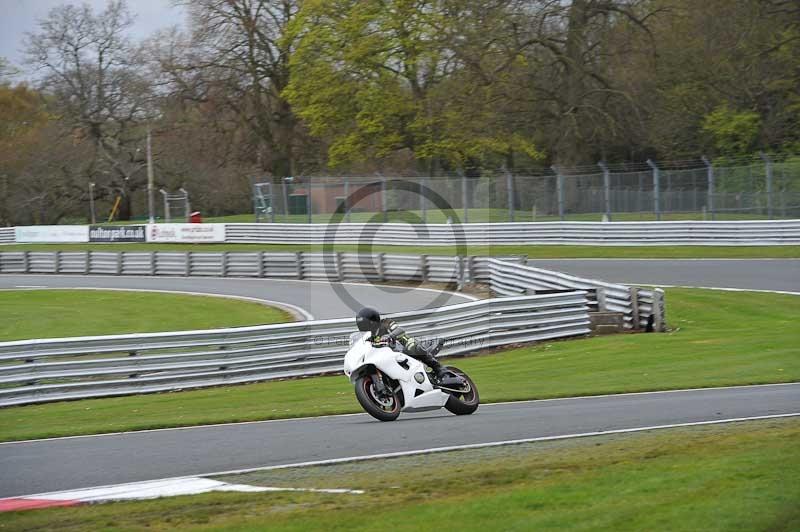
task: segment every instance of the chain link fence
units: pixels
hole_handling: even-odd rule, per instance
[[[794,157],[778,162],[768,160],[728,166],[699,162],[691,166],[662,166],[652,161],[635,168],[609,169],[600,163],[596,172],[553,169],[549,175],[529,175],[498,171],[474,177],[464,175],[439,177],[355,176],[309,176],[289,178],[276,182],[253,183],[255,221],[266,222],[326,223],[333,221],[356,222],[465,223],[551,221],[558,220],[586,221],[709,220],[800,218],[800,158]]]

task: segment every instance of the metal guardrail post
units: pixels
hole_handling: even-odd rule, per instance
[[[303,275],[304,267],[303,262],[304,258],[304,254],[301,250],[296,253],[296,271],[297,279],[303,279]]]
[[[115,276],[116,274],[118,276],[122,274],[123,268],[124,252],[118,252],[116,255],[116,267]]]
[[[339,283],[345,280],[343,265],[343,253],[339,251],[335,252],[336,270]]]
[[[265,255],[263,251],[257,251],[257,259],[258,263],[257,267],[258,277],[263,279],[265,276],[265,272],[264,261]]]
[[[654,207],[654,212],[657,220],[661,221],[660,182],[660,170],[656,163],[650,159],[647,159],[647,163],[652,170],[653,179]]]
[[[83,274],[87,276],[90,272],[91,268],[91,255],[92,251],[89,250],[85,252],[85,262]]]
[[[665,325],[663,311],[663,291],[655,290],[653,292],[653,317],[654,315],[653,326],[655,332],[663,332],[665,329]]]
[[[773,163],[770,157],[764,152],[760,152],[760,156],[765,163],[766,181],[767,209],[769,219],[773,219],[773,196],[772,192],[773,186]]]
[[[598,310],[598,312],[604,312],[607,310],[605,289],[599,286],[596,290],[596,295]]]
[[[185,251],[185,276],[188,276],[187,277],[191,275],[192,259],[192,253],[191,251],[187,251],[186,253]]]
[[[466,262],[464,256],[458,255],[457,258],[457,273],[458,277],[457,286],[457,290],[462,291],[465,285],[466,269]]]
[[[54,267],[53,269],[56,274],[60,273],[61,267],[61,251],[55,251],[54,254]]]
[[[379,279],[382,283],[386,280],[385,271],[385,253],[382,252],[377,254],[378,262],[378,273]]]
[[[223,277],[227,277],[228,275],[228,261],[229,257],[227,251],[223,251],[221,255],[221,276]]]
[[[560,221],[564,221],[565,216],[564,211],[564,177],[557,166],[554,165],[550,167],[556,174],[557,201],[558,205],[558,213]]]
[[[639,309],[638,292],[639,288],[634,286],[629,288],[631,302],[632,314],[632,330],[640,330],[640,316]]]
[[[476,277],[475,266],[476,256],[472,255],[468,256],[467,263],[467,272],[469,283],[474,284],[476,281]]]
[[[420,265],[422,280],[424,282],[428,282],[429,278],[428,265],[428,255],[420,255]]]
[[[27,274],[28,273],[30,273],[30,263],[29,252],[24,250],[23,255],[23,272]]]
[[[604,204],[606,218],[609,222],[612,220],[611,206],[610,185],[610,172],[605,162],[601,161],[596,164],[601,168],[603,175]]]
[[[704,154],[701,158],[707,169],[707,209],[710,214],[710,218],[712,221],[715,219],[714,198],[715,176],[713,166],[709,159]]]
[[[154,276],[156,275],[157,271],[157,252],[150,252],[150,274]]]

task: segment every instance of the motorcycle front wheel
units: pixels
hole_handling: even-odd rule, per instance
[[[357,379],[355,383],[355,393],[358,401],[368,414],[381,421],[393,421],[400,415],[400,403],[396,393],[390,390],[387,396],[382,397],[377,394],[372,380],[378,377],[375,375],[367,375]]]
[[[479,393],[474,383],[466,373],[455,367],[447,366],[446,369],[462,378],[466,383],[463,392],[459,393],[448,390],[450,397],[445,404],[445,408],[452,413],[456,415],[468,415],[474,413],[477,409],[479,405]]]

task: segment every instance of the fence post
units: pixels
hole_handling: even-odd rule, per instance
[[[265,255],[264,251],[259,251],[258,253],[257,251],[258,269],[258,277],[261,278],[265,277],[264,259]]]
[[[185,253],[185,276],[188,276],[187,277],[191,275],[192,257],[192,253],[193,252],[189,251]]]
[[[255,176],[250,176],[251,191],[252,199],[252,205],[255,217],[255,222],[260,224],[260,217],[258,201],[259,193],[260,192],[257,186]]]
[[[464,289],[465,283],[466,272],[465,257],[461,255],[457,255],[457,275],[458,273],[457,290],[460,291]]]
[[[387,198],[386,196],[387,192],[386,179],[385,177],[381,176],[381,206],[383,214],[383,219],[384,223],[388,222]]]
[[[345,213],[345,221],[349,223],[351,220],[349,200],[349,178],[345,176],[344,181],[344,195],[343,206]]]
[[[124,257],[124,252],[118,252],[116,255],[116,270],[115,274],[118,276],[122,274]]]
[[[766,177],[767,210],[769,219],[773,218],[773,200],[772,196],[773,174],[773,164],[771,158],[763,151],[759,153],[765,163]]]
[[[462,193],[463,219],[463,223],[468,223],[468,209],[469,205],[468,203],[467,180],[466,176],[463,172],[459,171],[460,177],[461,175]]]
[[[710,214],[710,218],[713,222],[715,218],[714,203],[714,197],[715,177],[712,163],[710,161],[704,154],[701,158],[707,169],[707,209]]]
[[[61,256],[61,251],[55,251],[54,254],[54,273],[58,274],[59,272],[60,274]]]
[[[90,250],[89,249],[86,253],[85,258],[85,262],[84,275],[88,275],[90,273],[91,267],[91,255],[92,251]]]
[[[298,251],[296,254],[296,274],[298,279],[303,279],[303,259],[304,255],[302,251]]]
[[[157,272],[156,264],[157,258],[157,252],[150,252],[150,274],[151,276],[155,276]]]
[[[661,220],[660,191],[660,170],[656,163],[652,159],[647,159],[647,163],[652,170],[653,180],[654,202],[654,211],[657,221]]]
[[[29,251],[24,251],[23,254],[23,273],[30,273],[30,264]]]
[[[427,181],[427,177],[421,177],[421,187],[419,195],[420,197],[420,207],[422,218],[423,223],[427,225],[427,217],[426,196],[428,185]]]
[[[559,219],[564,222],[564,178],[562,174],[557,166],[554,165],[550,167],[556,174],[557,199],[558,205],[558,209]]]
[[[429,277],[428,272],[428,255],[420,255],[420,266],[422,278],[423,283],[428,282]]]
[[[515,222],[515,211],[514,213],[515,205],[514,182],[513,174],[506,169],[507,194],[509,217],[510,222]]]
[[[228,275],[228,253],[227,251],[223,251],[221,257],[221,276],[223,277],[227,277]]]
[[[604,201],[604,207],[607,220],[611,222],[611,210],[610,187],[610,173],[605,161],[601,161],[596,164],[602,169],[603,175]]]
[[[313,211],[312,194],[312,179],[310,176],[307,178],[306,185],[307,194],[306,197],[307,219],[308,225],[313,223],[312,215]]]
[[[270,179],[269,183],[270,205],[270,222],[274,224],[275,222],[275,213],[274,188],[274,184]]]
[[[638,291],[638,287],[633,286],[629,288],[630,297],[632,310],[632,326],[633,330],[640,330],[640,317],[639,310]]]

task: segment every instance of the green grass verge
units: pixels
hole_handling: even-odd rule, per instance
[[[390,523],[393,530],[590,530],[797,530],[800,525],[800,484],[793,479],[800,477],[800,422],[793,419],[676,429],[495,448],[313,468],[254,473],[227,479],[237,482],[274,486],[358,488],[367,491],[363,495],[277,492],[249,494],[218,493],[143,501],[8,513],[0,515],[0,526],[5,530],[162,530],[185,529],[222,530],[374,530],[377,522]]]
[[[675,331],[663,334],[626,334],[537,344],[481,356],[450,361],[470,374],[478,385],[484,402],[685,388],[800,381],[800,333],[795,325],[800,312],[800,297],[761,293],[737,293],[703,290],[668,289],[668,321]],[[172,393],[67,402],[0,409],[0,441],[57,436],[253,420],[289,418],[361,411],[348,381],[342,375],[309,379],[273,382]]]
[[[354,245],[334,245],[336,251],[373,253],[382,252],[411,254],[452,255],[464,252],[469,255],[490,256],[527,255],[531,258],[685,258],[800,258],[800,246],[592,246],[536,245],[469,246],[464,250],[458,250],[453,246],[362,246]],[[271,252],[322,251],[324,245],[318,244],[143,244],[13,244],[0,246],[0,252],[29,251],[183,251],[210,252],[235,251],[250,252],[260,251]]]
[[[257,303],[226,298],[131,291],[73,290],[0,290],[0,341],[43,338],[170,331],[230,327],[294,321],[292,316],[284,310]]]

